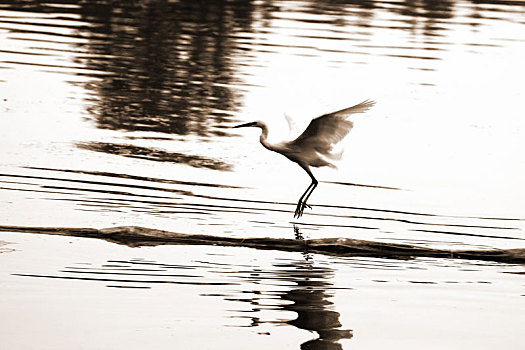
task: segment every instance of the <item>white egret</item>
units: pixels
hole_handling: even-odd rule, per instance
[[[370,100],[365,100],[357,105],[334,112],[320,116],[312,120],[303,133],[294,140],[271,144],[267,142],[268,132],[268,127],[263,121],[256,121],[235,126],[232,128],[251,127],[257,127],[261,129],[260,142],[267,149],[281,154],[299,165],[310,177],[312,181],[299,200],[295,211],[294,218],[298,218],[302,216],[305,207],[312,208],[306,202],[318,184],[317,180],[310,169],[310,167],[320,167],[325,166],[336,167],[329,160],[340,159],[342,153],[334,153],[333,150],[334,145],[343,139],[348,133],[353,126],[352,122],[345,119],[352,114],[365,112],[376,103]]]

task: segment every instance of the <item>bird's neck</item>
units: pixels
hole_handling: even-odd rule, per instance
[[[271,150],[272,148],[271,144],[267,142],[268,134],[268,127],[267,129],[266,125],[262,125],[261,128],[260,143],[266,148]]]

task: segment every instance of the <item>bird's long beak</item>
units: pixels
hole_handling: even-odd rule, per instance
[[[242,125],[233,126],[232,128],[250,127],[255,126],[256,124],[256,122],[248,122],[250,123],[240,124]]]

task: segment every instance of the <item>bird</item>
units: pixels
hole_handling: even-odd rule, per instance
[[[297,163],[311,178],[311,183],[299,199],[296,208],[294,216],[297,219],[301,217],[306,207],[311,208],[307,203],[308,199],[319,183],[311,171],[310,167],[322,167],[326,166],[336,168],[330,160],[336,160],[341,158],[342,152],[337,153],[333,151],[334,146],[344,138],[353,127],[353,123],[347,119],[350,115],[365,112],[370,108],[375,105],[375,101],[367,99],[359,104],[314,118],[300,135],[293,140],[272,144],[267,141],[269,131],[267,125],[263,122],[259,120],[234,126],[232,128],[256,127],[261,129],[260,142],[266,149],[276,152],[284,156],[293,162]]]

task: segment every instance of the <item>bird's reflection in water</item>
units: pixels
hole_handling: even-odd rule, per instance
[[[268,280],[280,287],[278,292],[272,292],[272,299],[276,298],[287,303],[277,303],[278,310],[291,311],[297,315],[296,319],[283,321],[266,321],[272,323],[278,323],[292,325],[298,328],[317,333],[318,337],[301,344],[300,349],[343,349],[339,341],[343,339],[350,339],[353,335],[352,330],[341,329],[340,314],[334,310],[334,303],[330,300],[333,296],[334,285],[331,281],[335,271],[327,265],[320,266],[315,264],[314,257],[305,250],[302,260],[287,260],[273,265],[273,269],[268,270],[263,273],[251,273],[251,278],[255,277],[258,284]],[[250,291],[254,295],[249,302],[253,305],[258,305],[251,310],[260,311],[260,304],[266,304],[268,300],[266,291]],[[251,316],[252,322],[250,326],[257,326],[264,322],[260,318]],[[294,225],[294,231],[296,239],[304,239],[298,227]]]
[[[328,279],[329,276],[333,275],[334,271],[327,267],[321,267],[315,266],[309,255],[309,260],[299,261],[281,265],[280,273],[287,276],[289,281],[295,282],[296,286],[282,293],[279,298],[293,303],[283,306],[284,310],[296,312],[297,318],[286,323],[305,330],[316,332],[319,336],[315,339],[307,341],[301,345],[301,349],[343,349],[338,340],[345,339],[350,339],[353,335],[351,330],[339,329],[342,325],[339,320],[340,314],[333,310],[333,303],[329,300],[332,296],[330,289],[332,285]]]
[[[299,227],[298,226],[294,224],[293,227],[294,231],[295,239],[302,240],[304,240],[305,239],[301,232],[300,231]]]

